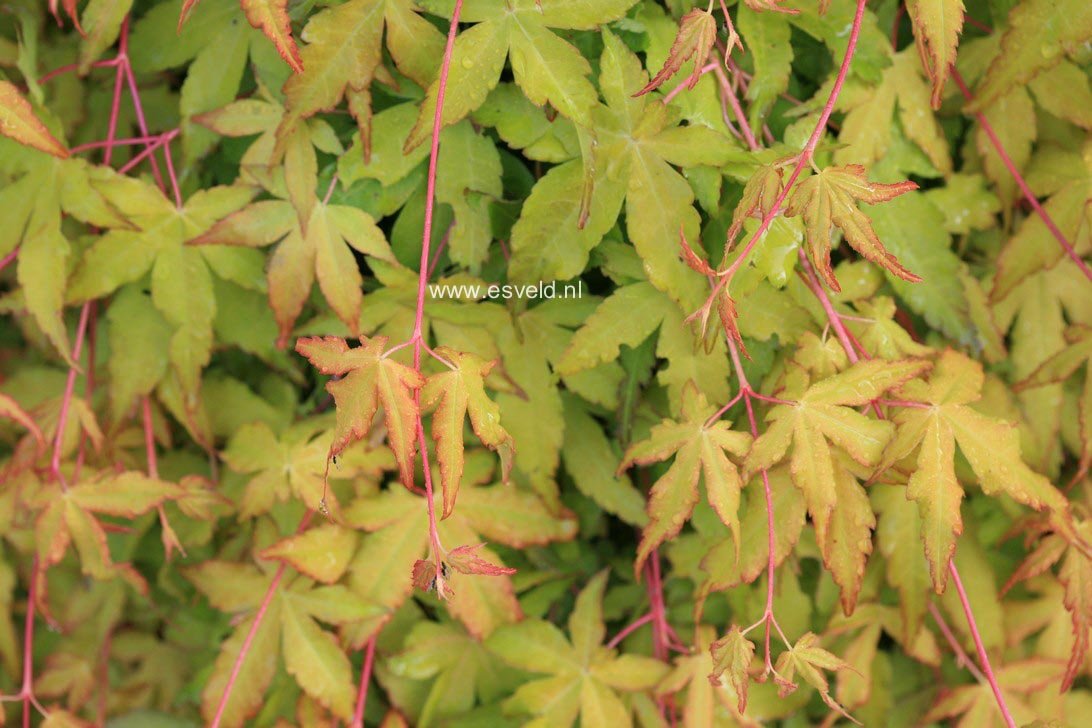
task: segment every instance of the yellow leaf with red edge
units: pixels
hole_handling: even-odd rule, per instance
[[[300,53],[301,72],[289,78],[283,89],[287,112],[277,136],[285,134],[301,120],[318,112],[332,110],[348,92],[367,90],[380,69],[383,47],[383,33],[386,26],[386,45],[400,71],[422,86],[429,84],[443,49],[443,36],[432,24],[420,17],[409,0],[351,0],[316,13],[310,18],[301,36],[307,43]],[[364,137],[370,136],[370,114],[358,108],[365,99],[358,94],[354,97],[358,124]]]
[[[241,0],[242,7],[251,26],[262,31],[273,43],[281,56],[295,72],[302,73],[304,69],[296,44],[292,36],[289,18],[286,9],[288,0]]]
[[[484,380],[495,366],[496,361],[487,361],[476,355],[459,352],[446,347],[440,347],[436,352],[456,367],[428,377],[422,392],[422,405],[426,407],[436,406],[432,421],[432,436],[437,444],[436,456],[440,466],[443,495],[443,519],[449,516],[455,503],[463,471],[463,433],[464,419],[469,415],[472,428],[482,443],[500,455],[502,466],[502,478],[506,483],[511,468],[514,449],[511,437],[501,425],[499,408],[485,393]]]
[[[38,452],[41,453],[45,446],[45,441],[41,431],[36,424],[14,399],[5,394],[0,393],[0,417],[5,417],[12,420],[27,429],[36,442]]]
[[[963,532],[960,508],[963,492],[955,471],[956,444],[966,458],[986,495],[1004,493],[1015,500],[1036,510],[1048,510],[1073,535],[1067,499],[1045,477],[1031,470],[1020,457],[1019,435],[1013,424],[980,413],[969,405],[980,399],[985,379],[981,364],[950,349],[941,354],[927,382],[919,379],[910,381],[893,391],[899,399],[919,406],[900,407],[891,419],[899,431],[887,448],[876,472],[881,473],[893,464],[917,451],[917,465],[907,484],[906,497],[917,503],[922,518],[921,533],[936,593],[944,593],[948,576],[948,564],[955,549],[956,537]]]
[[[30,104],[11,82],[0,80],[0,133],[20,143],[61,158],[68,158],[69,152],[66,147],[54,137],[34,113]]]
[[[995,668],[995,679],[1006,700],[1006,704],[1016,725],[1028,728],[1050,726],[1036,720],[1041,714],[1031,703],[1031,698],[1056,690],[1057,682],[1064,669],[1063,661],[1037,657],[1032,657],[1007,664],[999,669]],[[961,686],[943,695],[921,720],[926,724],[959,717],[958,725],[990,726],[1003,724],[997,708],[997,700],[989,683],[984,681]]]
[[[362,439],[367,435],[379,403],[383,405],[388,433],[388,440],[398,462],[402,482],[409,488],[413,485],[414,460],[416,452],[416,430],[419,414],[411,392],[424,386],[424,380],[418,372],[383,355],[388,337],[378,336],[371,339],[360,337],[361,347],[350,349],[345,340],[335,337],[312,337],[299,339],[295,351],[307,357],[321,373],[341,377],[327,383],[326,388],[333,395],[336,407],[336,427],[329,453],[330,458],[337,455],[352,441]]]
[[[344,572],[356,548],[357,537],[354,531],[332,523],[328,523],[284,539],[262,551],[262,558],[281,560],[293,566],[297,571],[323,583],[331,584],[337,581]]]
[[[962,0],[908,0],[907,7],[912,23],[913,32],[924,70],[933,82],[931,101],[934,109],[940,108],[941,95],[949,75],[949,69],[954,64],[960,35],[963,25],[964,5]]]
[[[717,23],[712,13],[697,8],[686,14],[681,20],[678,32],[662,68],[650,82],[633,95],[638,96],[645,94],[659,87],[680,70],[683,64],[692,57],[695,59],[694,69],[685,83],[688,89],[693,89],[701,75],[701,70],[716,39]],[[729,49],[733,46],[731,40],[728,45]]]
[[[1003,590],[1008,590],[1013,584],[1042,574],[1060,561],[1061,567],[1057,577],[1064,587],[1063,603],[1070,616],[1073,634],[1073,645],[1062,681],[1061,691],[1067,691],[1082,669],[1089,648],[1090,634],[1092,630],[1092,561],[1071,543],[1056,533],[1048,533],[1038,543],[1035,548],[1015,570]],[[1092,522],[1087,520],[1075,526],[1077,533],[1088,542],[1092,538]]]
[[[788,201],[786,215],[802,215],[806,224],[807,253],[817,272],[833,291],[841,291],[840,286],[834,276],[830,261],[832,226],[840,228],[847,243],[867,259],[908,281],[919,282],[921,278],[902,267],[894,256],[886,251],[867,216],[857,208],[858,201],[873,204],[885,201],[917,188],[917,184],[909,181],[895,184],[872,183],[867,180],[864,167],[860,165],[849,165],[842,167],[829,167],[810,177],[796,186]]]
[[[834,488],[837,507],[829,512],[820,512],[814,520],[817,541],[824,563],[841,590],[841,602],[846,616],[853,613],[860,592],[868,558],[872,551],[871,531],[876,527],[876,520],[867,494],[843,458],[835,457],[834,462]]]
[[[731,531],[739,551],[739,521],[738,510],[743,482],[736,466],[725,453],[731,453],[741,459],[752,442],[749,434],[732,430],[730,422],[719,420],[707,422],[717,410],[691,382],[683,388],[682,422],[666,420],[653,428],[648,439],[628,448],[619,470],[624,470],[634,464],[646,464],[665,460],[673,455],[675,459],[668,471],[653,485],[647,508],[649,523],[644,528],[634,568],[638,574],[651,551],[679,532],[697,504],[699,479],[704,481],[708,501]]]
[[[794,366],[789,371],[786,389],[779,395],[784,399],[795,399],[793,404],[776,405],[767,416],[768,428],[756,441],[746,460],[747,475],[766,470],[789,456],[792,481],[804,494],[809,512],[817,523],[825,523],[839,502],[839,489],[836,485],[834,445],[861,466],[873,467],[878,464],[895,429],[890,422],[870,418],[854,409],[878,398],[886,391],[918,375],[928,368],[928,362],[871,360],[858,363],[843,372],[811,384],[803,370]]]

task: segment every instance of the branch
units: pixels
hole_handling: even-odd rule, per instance
[[[1070,259],[1075,263],[1088,280],[1092,281],[1092,269],[1077,253],[1071,244],[1039,202],[1007,152],[983,113],[975,111],[974,116],[990,140],[1003,164],[1009,171],[1027,201],[1035,211]],[[952,78],[967,101],[973,101],[973,96],[959,73],[953,64],[951,71]]]
[[[956,566],[954,560],[949,560],[949,572],[956,589],[976,648],[983,673],[992,690],[1005,722],[1008,728],[1016,728],[1016,724],[1007,706],[999,685],[994,675],[989,658],[984,646],[970,605]]]
[[[423,340],[423,321],[427,283],[430,270],[430,247],[434,213],[439,141],[442,124],[442,113],[455,39],[458,31],[458,22],[462,6],[462,0],[456,0],[453,11],[438,81],[436,107],[434,115],[427,183],[422,248],[419,272],[418,289],[414,330],[411,340],[414,348],[413,365],[416,372],[421,373],[421,355]],[[431,474],[423,423],[420,411],[420,390],[414,390],[414,400],[417,411],[417,432],[425,482],[431,547],[436,569],[436,589],[439,597],[444,598],[444,582],[442,562],[443,549],[438,533]]]
[[[366,646],[365,657],[356,704],[350,728],[364,728],[364,715],[367,698],[368,688],[373,668],[377,633],[370,638]]]
[[[222,719],[235,684],[255,636],[284,574],[287,562],[281,562],[254,617],[229,676],[213,719],[209,724],[209,728],[218,728]],[[297,535],[303,532],[313,516],[314,510],[308,510],[296,530]]]

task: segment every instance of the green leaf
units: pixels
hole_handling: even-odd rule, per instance
[[[1065,54],[1076,54],[1082,43],[1092,37],[1092,8],[1080,0],[1028,0],[1014,6],[1008,17],[1008,26],[1002,38],[1000,51],[977,90],[974,108],[986,109],[1011,88],[1027,83],[1039,73],[1059,63]]]
[[[898,295],[911,309],[925,318],[927,322],[957,341],[969,340],[973,334],[969,320],[966,300],[957,276],[962,264],[956,254],[950,250],[951,238],[945,231],[944,216],[924,195],[910,194],[871,208],[868,212],[877,233],[886,243],[890,250],[922,277],[921,281],[908,283],[887,272],[885,276]]]

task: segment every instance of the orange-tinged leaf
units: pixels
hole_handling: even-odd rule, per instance
[[[837,507],[827,514],[820,513],[815,520],[816,537],[824,563],[841,590],[841,602],[846,616],[853,613],[860,592],[868,558],[872,551],[871,531],[877,524],[867,494],[849,468],[835,458],[834,463],[834,488]]]
[[[908,281],[919,282],[921,278],[902,267],[894,256],[887,252],[875,232],[869,219],[857,206],[858,201],[873,204],[885,201],[917,188],[916,183],[908,181],[896,184],[871,183],[867,180],[864,167],[859,165],[848,165],[844,167],[828,167],[796,186],[788,201],[786,215],[802,215],[806,224],[807,252],[818,273],[832,290],[841,291],[840,286],[834,276],[830,261],[832,225],[841,229],[847,243],[867,259]]]
[[[289,17],[286,10],[288,0],[241,0],[241,5],[251,26],[262,31],[273,43],[281,56],[295,72],[300,73],[304,70],[298,49],[292,36]]]
[[[969,405],[979,399],[985,379],[980,363],[947,349],[939,358],[928,381],[912,380],[894,391],[898,398],[925,406],[900,408],[891,420],[898,426],[898,433],[888,446],[877,472],[882,472],[892,464],[918,451],[917,466],[907,485],[907,497],[918,504],[922,520],[921,532],[936,592],[943,593],[947,582],[948,563],[954,551],[956,538],[962,531],[960,507],[963,491],[955,472],[956,444],[969,462],[983,491],[990,495],[1001,492],[1036,510],[1049,510],[1062,524],[1071,523],[1067,500],[1045,477],[1031,470],[1020,457],[1019,435],[1013,425],[980,413]]]
[[[933,82],[932,105],[934,109],[939,108],[942,94],[951,66],[955,63],[956,52],[963,23],[964,7],[963,0],[908,0],[907,9],[911,18],[914,35],[923,67]]]
[[[301,534],[291,536],[264,550],[261,554],[263,558],[281,560],[290,564],[298,571],[318,581],[328,584],[336,582],[344,572],[356,548],[357,536],[352,530],[333,524],[328,523],[308,530]]]
[[[14,399],[5,394],[0,393],[0,417],[5,417],[12,420],[27,429],[36,442],[38,452],[41,453],[45,446],[45,441],[41,431],[36,424]]]
[[[448,552],[447,563],[458,572],[465,574],[474,574],[494,576],[501,575],[508,575],[516,573],[516,569],[512,568],[499,566],[481,558],[475,553],[486,544],[478,544],[473,546],[459,546]]]
[[[1058,578],[1064,587],[1063,603],[1070,616],[1073,634],[1073,645],[1062,682],[1061,691],[1068,690],[1082,669],[1089,649],[1090,633],[1092,629],[1092,562],[1079,550],[1057,533],[1050,533],[1040,540],[1036,547],[1017,568],[1005,586],[1005,590],[1018,581],[1034,577],[1045,572],[1060,561],[1061,565]],[[1087,541],[1092,537],[1092,521],[1085,521],[1076,527],[1077,533]]]
[[[441,346],[436,352],[456,367],[428,377],[422,392],[422,405],[426,407],[436,406],[432,421],[432,436],[437,444],[436,455],[440,465],[443,494],[443,518],[448,518],[454,506],[463,472],[463,429],[465,416],[469,415],[473,430],[482,443],[500,455],[502,464],[502,477],[506,482],[512,465],[513,444],[511,438],[501,425],[499,407],[487,397],[484,388],[484,380],[498,362],[485,360],[473,354],[466,354]]]
[[[52,135],[42,122],[36,117],[30,104],[19,92],[17,88],[8,81],[0,80],[0,133],[20,143],[61,158],[66,158],[70,155],[66,147]]]
[[[329,456],[338,455],[351,441],[363,439],[367,435],[379,403],[383,405],[390,444],[397,460],[402,481],[408,487],[412,486],[418,413],[411,391],[424,386],[424,379],[415,371],[383,355],[388,337],[378,336],[371,339],[360,337],[361,347],[350,349],[344,339],[333,337],[299,339],[295,351],[305,356],[324,374],[339,375],[339,379],[327,383],[326,388],[333,395],[337,409],[337,422]]]
[[[803,493],[813,520],[824,524],[838,503],[833,445],[864,467],[874,467],[880,462],[884,449],[895,430],[890,422],[869,418],[852,408],[869,402],[928,368],[928,362],[871,360],[857,363],[848,370],[808,386],[806,375],[799,369],[790,369],[787,390],[781,393],[781,398],[795,398],[795,405],[776,405],[768,415],[769,427],[755,442],[746,460],[746,471],[750,474],[769,468],[787,457],[791,446],[790,469],[793,481]]]
[[[668,471],[653,485],[648,506],[649,524],[644,528],[634,570],[639,574],[646,558],[660,544],[678,534],[697,502],[699,477],[704,481],[708,500],[725,524],[730,528],[739,551],[739,503],[743,482],[736,467],[724,452],[743,457],[752,441],[749,434],[731,430],[730,422],[723,421],[706,422],[716,411],[691,382],[683,390],[682,422],[666,420],[653,428],[649,438],[630,447],[619,469],[624,470],[632,465],[662,461],[675,454],[675,459]]]
[[[717,23],[713,14],[696,8],[681,18],[678,33],[662,68],[650,82],[633,95],[638,96],[648,93],[657,88],[679,71],[683,64],[693,56],[695,59],[695,66],[686,83],[688,89],[693,89],[701,75],[701,69],[716,39]],[[738,43],[738,36],[729,41],[727,48],[731,49],[733,42]]]

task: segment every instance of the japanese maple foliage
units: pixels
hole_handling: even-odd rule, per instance
[[[0,715],[28,726],[645,726],[860,725],[1077,726],[1092,707],[1092,53],[1092,4],[1082,0],[159,0],[6,0],[0,23]]]

